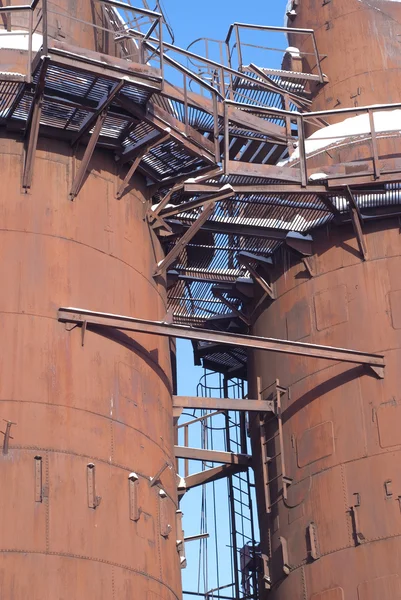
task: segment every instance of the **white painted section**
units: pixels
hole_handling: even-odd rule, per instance
[[[331,147],[342,145],[356,141],[370,138],[370,123],[368,114],[362,114],[357,116],[348,118],[341,122],[323,128],[315,132],[306,140],[305,144],[306,154],[310,156],[321,152]],[[381,134],[401,134],[401,109],[379,111],[374,113],[374,124],[376,133]],[[297,148],[292,155],[290,159],[279,163],[279,167],[299,159],[299,149]],[[400,2],[401,0],[391,0]]]
[[[28,50],[29,42],[29,36],[27,32],[22,30],[14,30],[10,32],[0,32],[0,49]],[[38,52],[43,43],[43,36],[39,33],[35,32],[32,37],[32,48],[34,52]]]

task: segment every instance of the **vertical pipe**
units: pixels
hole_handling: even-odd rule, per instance
[[[371,137],[372,151],[373,161],[374,175],[375,179],[380,178],[380,173],[379,154],[378,150],[376,134],[374,120],[374,113],[370,108],[368,112],[369,116],[370,129]]]
[[[237,49],[238,61],[238,71],[242,71],[243,64],[243,60],[241,44],[239,30],[238,25],[235,25],[235,32]]]

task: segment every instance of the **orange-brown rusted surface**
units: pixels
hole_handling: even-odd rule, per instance
[[[180,597],[180,573],[176,542],[175,514],[177,502],[172,429],[172,383],[168,340],[150,336],[87,330],[82,344],[82,329],[70,330],[57,321],[57,307],[72,305],[159,320],[166,316],[165,290],[152,279],[156,263],[162,256],[158,241],[144,220],[146,193],[143,179],[138,175],[120,202],[115,199],[116,179],[113,156],[103,151],[96,151],[91,162],[91,170],[75,202],[68,200],[74,166],[68,144],[39,139],[33,184],[29,194],[21,193],[21,172],[22,144],[3,136],[0,140],[0,242],[2,291],[0,295],[0,407],[1,431],[6,432],[6,421],[12,421],[8,450],[0,451],[1,491],[0,591],[5,598],[41,600],[65,597],[74,598],[172,600]],[[159,482],[150,487],[151,479],[167,462],[173,466],[163,471]],[[132,471],[137,474],[136,501],[130,495]],[[161,500],[161,488],[168,494]]]
[[[81,50],[89,50],[104,53],[109,56],[121,56],[121,46],[115,43],[111,24],[102,4],[99,0],[86,1],[78,0],[55,0],[47,2],[48,32],[48,42],[56,41],[60,44],[67,44],[69,51],[79,54]],[[28,36],[24,38],[17,36],[13,32],[29,32],[29,11],[0,13],[0,48],[1,54],[0,71],[27,74],[28,56]],[[41,17],[42,13],[42,5],[41,0],[32,14],[34,32],[33,41],[33,57],[42,43],[43,21]],[[131,41],[126,41],[127,47],[133,61],[138,60],[138,51]],[[10,6],[17,6],[22,3],[11,1]],[[7,38],[7,33],[15,39],[11,42]]]
[[[322,57],[322,71],[329,76],[329,83],[323,86],[313,104],[313,110],[326,110],[356,106],[399,102],[401,91],[401,64],[399,46],[399,41],[401,34],[401,3],[391,0],[338,0],[326,2],[319,0],[298,0],[295,18],[290,22],[293,27],[314,29],[319,50]],[[290,43],[305,52],[314,52],[310,39],[305,36],[290,35]],[[313,59],[304,56],[304,60],[315,73],[316,65],[309,62]]]
[[[313,261],[317,276],[311,279],[300,262],[288,254],[275,272],[278,299],[256,320],[253,333],[295,340],[367,350],[372,349],[386,355],[386,378],[380,381],[363,368],[328,364],[323,361],[253,353],[251,370],[252,394],[256,392],[256,375],[262,376],[262,397],[269,396],[276,377],[290,392],[282,396],[284,456],[287,475],[293,479],[286,502],[282,498],[281,459],[278,455],[269,466],[270,485],[272,511],[269,516],[262,508],[264,504],[261,466],[256,472],[263,551],[270,555],[274,600],[301,598],[317,600],[372,599],[394,600],[401,597],[399,553],[401,549],[401,523],[400,510],[401,482],[398,466],[401,456],[401,406],[400,401],[401,319],[401,243],[398,223],[387,222],[365,227],[369,258],[367,262],[361,261],[351,226],[315,232]],[[266,438],[276,437],[267,444],[267,455],[273,457],[279,453],[279,439],[275,418],[266,426]],[[307,529],[311,522],[315,524],[318,558],[313,561]],[[284,575],[280,536],[287,541],[290,576]],[[256,463],[260,461],[258,431],[255,424],[253,432]],[[351,509],[356,504],[356,520]]]
[[[400,395],[401,325],[401,242],[398,219],[363,224],[368,260],[362,261],[352,224],[313,231],[313,256],[309,259],[315,273],[312,278],[299,258],[285,249],[278,255],[273,278],[277,299],[259,313],[253,328],[253,334],[384,353],[387,366],[385,380],[380,380],[364,368],[328,364],[320,360],[252,353],[250,369],[250,397],[257,393],[257,376],[264,399],[275,392],[275,380],[289,390],[282,395],[283,453],[276,418],[264,422],[268,456],[273,457],[268,468],[271,513],[266,512],[260,449],[259,423],[254,419],[252,431],[263,554],[269,557],[272,590],[261,595],[272,600],[396,600],[401,598],[401,568],[399,558],[401,550],[401,480],[398,467],[401,456],[401,399]],[[300,0],[293,26],[314,28],[320,52],[329,56],[321,64],[330,81],[314,99],[313,110],[320,110],[400,101],[398,34],[400,30],[401,3],[381,1],[338,0],[324,4],[316,0]],[[367,143],[333,150],[310,159],[308,165],[338,164],[371,156],[371,147]],[[381,156],[400,154],[392,140],[379,140]],[[284,499],[282,473],[283,464],[287,476],[293,480]],[[290,36],[291,45],[302,45]]]

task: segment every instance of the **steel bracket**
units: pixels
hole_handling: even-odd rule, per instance
[[[167,469],[171,470],[173,467],[173,465],[166,461],[164,464],[155,475],[154,477],[151,477],[149,483],[150,487],[152,487],[159,483],[160,483],[160,479],[165,470]]]
[[[267,274],[273,265],[273,262],[271,258],[267,258],[252,254],[245,251],[243,251],[238,253],[237,257],[239,262],[247,268],[252,277],[267,294],[271,300],[275,300],[276,296],[273,285],[264,278],[252,264],[255,261]]]
[[[98,115],[95,126],[88,143],[78,169],[75,175],[69,194],[70,200],[74,200],[81,188],[87,171],[101,132],[103,126],[107,116],[107,107]]]
[[[314,522],[310,522],[308,527],[308,531],[310,550],[311,559],[315,560],[319,559],[321,555],[320,551],[319,546],[317,531],[317,527]]]
[[[289,560],[288,545],[286,538],[280,536],[281,549],[282,553],[282,568],[285,575],[287,576],[290,574],[291,568]]]
[[[368,251],[364,234],[363,233],[363,217],[358,206],[351,190],[349,186],[346,186],[345,189],[349,205],[349,210],[352,223],[356,237],[359,249],[363,260],[366,261],[368,260]]]
[[[6,426],[6,430],[5,432],[1,431],[1,432],[4,436],[3,445],[3,455],[7,455],[9,450],[9,440],[15,439],[10,435],[10,433],[12,425],[16,425],[17,423],[7,420],[4,419],[7,425]]]
[[[33,169],[38,140],[43,104],[43,96],[45,85],[47,68],[49,61],[48,57],[43,57],[41,68],[32,104],[31,111],[28,117],[25,132],[27,139],[25,145],[25,152],[23,172],[22,183],[22,187],[26,190],[30,188],[32,184],[33,173]]]
[[[176,545],[179,556],[181,570],[182,569],[186,568],[187,564],[186,556],[185,551],[185,540],[184,533],[182,525],[182,520],[183,514],[181,510],[177,510],[176,513],[177,537]]]
[[[198,217],[175,245],[163,260],[159,262],[153,276],[156,277],[163,275],[171,264],[177,259],[179,255],[185,247],[195,235],[213,212],[216,204],[212,203],[203,209],[202,213]]]
[[[213,296],[218,299],[226,306],[241,320],[249,327],[251,323],[250,319],[239,309],[237,307],[233,302],[225,297],[223,291],[219,290],[217,286],[214,286],[212,289]]]
[[[136,473],[132,472],[128,477],[129,485],[129,496],[130,516],[130,520],[136,522],[140,519],[141,511],[138,505],[138,487],[139,479]]]
[[[121,199],[131,180],[144,156],[154,147],[162,144],[170,139],[171,128],[166,128],[164,132],[155,134],[148,143],[138,145],[138,147],[131,153],[130,151],[130,158],[134,158],[133,162],[125,176],[116,193],[116,198]]]

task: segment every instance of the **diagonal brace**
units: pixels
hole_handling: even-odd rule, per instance
[[[248,270],[253,278],[268,295],[272,300],[276,300],[276,295],[272,285],[266,281],[266,280],[257,270],[252,264],[252,261],[256,261],[264,266],[265,264],[270,266],[273,264],[272,259],[268,258],[259,257],[246,252],[240,252],[237,257],[239,262],[245,266]]]
[[[227,184],[216,190],[212,194],[184,203],[178,205],[174,207],[165,208],[160,211],[161,216],[164,218],[170,218],[181,213],[193,210],[200,207],[204,207],[211,203],[219,202],[232,197],[235,193],[231,185]]]
[[[48,63],[48,59],[44,59],[42,65],[33,100],[31,112],[28,118],[27,128],[26,131],[28,136],[25,149],[24,170],[23,169],[22,187],[25,189],[29,189],[32,184],[34,162],[38,139],[43,103],[43,91],[45,87],[45,80]]]
[[[135,158],[116,194],[117,199],[120,199],[123,195],[125,191],[128,186],[131,179],[135,173],[143,157],[154,147],[163,143],[169,139],[171,130],[168,127],[163,134],[159,134],[146,144],[138,148]]]
[[[363,217],[358,206],[351,190],[349,186],[345,186],[346,194],[348,199],[350,215],[357,240],[358,246],[361,254],[364,261],[368,260],[368,251],[365,238],[362,227],[363,221]]]
[[[220,300],[220,302],[226,306],[240,319],[249,327],[251,323],[250,319],[240,310],[236,307],[234,303],[224,296],[223,292],[217,288],[213,288],[212,291],[214,297]]]
[[[200,215],[175,245],[165,258],[159,262],[154,274],[154,277],[164,274],[168,267],[174,262],[181,252],[200,229],[205,221],[206,221],[213,212],[215,207],[215,203],[212,203],[205,207]]]
[[[70,192],[70,199],[73,200],[78,194],[81,188],[88,168],[103,126],[107,116],[107,108],[101,112],[97,119],[96,124],[85,151],[84,155],[74,179]]]
[[[226,464],[222,465],[189,475],[185,477],[186,491],[201,485],[215,481],[236,474],[236,473],[246,471],[248,467],[246,465]]]
[[[89,114],[84,120],[79,130],[72,140],[70,145],[74,146],[79,143],[83,136],[91,130],[95,124],[99,116],[102,112],[107,110],[115,98],[124,86],[124,79],[115,85],[109,94],[103,97],[100,101],[94,113]]]

